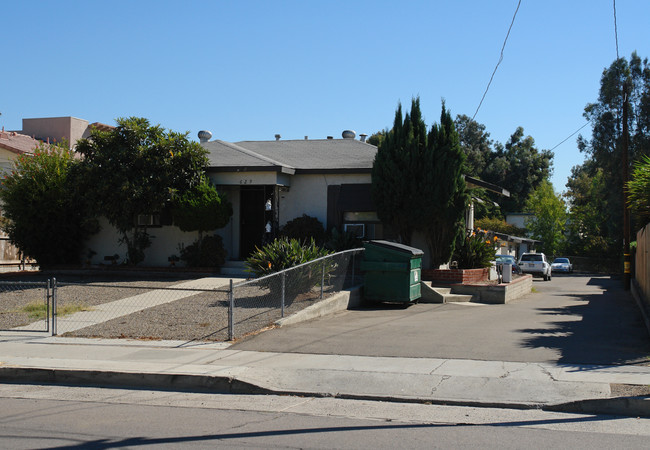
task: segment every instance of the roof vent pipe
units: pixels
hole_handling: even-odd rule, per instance
[[[360,137],[360,141],[362,142],[366,142],[366,139],[368,135],[363,133],[359,135]]]
[[[333,138],[333,136],[327,136],[328,141],[329,140],[332,140]]]
[[[281,135],[279,134],[275,134],[275,138],[277,142],[278,141],[281,139]]]
[[[198,132],[198,136],[200,140],[201,143],[205,143],[209,141],[211,139],[212,135],[213,134],[209,131],[205,130],[202,130]]]

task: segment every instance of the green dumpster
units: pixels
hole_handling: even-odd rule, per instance
[[[420,282],[421,278],[422,250],[401,244],[380,240],[375,240],[364,243],[365,250],[361,268],[364,273],[364,298],[372,301],[414,303],[421,297]]]

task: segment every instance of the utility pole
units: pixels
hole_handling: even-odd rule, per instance
[[[628,144],[629,140],[628,117],[628,108],[629,104],[628,93],[628,83],[626,79],[623,85],[623,109],[622,118],[623,122],[622,133],[622,160],[623,182],[623,229],[624,251],[624,290],[630,290],[631,280],[631,266],[630,243],[630,214],[628,204],[628,194],[627,190],[628,172]]]

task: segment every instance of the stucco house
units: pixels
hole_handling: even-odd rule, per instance
[[[23,154],[33,154],[35,149],[41,144],[41,141],[30,136],[15,132],[16,131],[5,131],[4,126],[0,132],[0,169],[2,173],[9,172],[13,169],[16,158]]]
[[[87,120],[69,116],[62,117],[32,118],[26,118],[22,119],[22,129],[18,132],[44,142],[52,142],[56,141],[60,142],[64,140],[68,142],[69,148],[74,148],[79,139],[89,137],[91,129],[96,128],[107,130],[115,127],[97,122],[91,123]]]
[[[233,206],[233,215],[226,227],[216,231],[222,238],[230,260],[244,260],[255,247],[276,236],[281,227],[289,221],[305,214],[317,218],[328,231],[334,228],[352,232],[367,239],[391,239],[390,230],[379,221],[371,197],[371,172],[377,148],[365,141],[366,134],[357,138],[355,132],[346,129],[340,138],[284,140],[277,134],[275,140],[230,142],[209,139],[213,136],[207,131],[198,132],[201,144],[208,152],[209,165],[206,172],[220,192],[226,195]],[[139,223],[146,226],[153,239],[151,247],[146,250],[145,266],[165,266],[169,264],[169,257],[179,253],[179,248],[190,244],[196,240],[198,234],[182,232],[170,223],[169,218],[150,216],[137,218]],[[67,139],[73,149],[77,140],[89,136],[91,127],[112,128],[106,125],[72,117],[23,119],[23,132],[41,140]],[[89,240],[86,247],[94,256],[90,262],[103,262],[105,256],[118,255],[118,262],[126,257],[126,248],[118,245],[118,235],[111,225],[102,219],[100,232]],[[510,195],[502,188],[466,176],[467,185],[487,189],[502,195]],[[413,241],[414,246],[426,249],[425,242],[416,235]],[[468,227],[472,228],[473,216],[471,206],[467,212]]]
[[[356,139],[354,132],[345,131],[342,139],[319,139],[283,140],[278,136],[274,141],[247,141],[230,143],[219,140],[208,141],[203,133],[202,145],[209,151],[208,174],[220,192],[225,193],[233,204],[233,216],[229,225],[219,232],[232,259],[244,258],[267,237],[275,235],[280,228],[289,221],[305,214],[317,218],[326,228],[341,227],[370,239],[385,238],[383,227],[377,218],[370,196],[371,170],[377,147]]]
[[[33,155],[34,151],[41,145],[41,141],[30,136],[12,131],[5,131],[4,126],[0,132],[0,176],[7,174],[13,170],[15,160],[21,155]],[[25,262],[17,248],[10,244],[8,237],[4,232],[0,230],[0,265],[14,265]],[[2,213],[2,208],[0,204],[0,216]]]
[[[390,230],[380,222],[371,198],[371,173],[377,147],[366,142],[363,134],[358,139],[353,131],[345,130],[340,138],[283,140],[278,134],[275,140],[230,142],[209,139],[213,136],[207,131],[198,132],[201,144],[208,152],[209,165],[206,172],[220,192],[226,195],[233,206],[233,214],[229,223],[217,232],[222,238],[230,260],[243,260],[267,239],[272,239],[287,222],[305,214],[318,219],[328,231],[334,228],[344,231],[350,231],[366,239],[391,239]],[[147,249],[144,264],[154,266],[167,265],[169,256],[176,253],[179,246],[191,244],[197,237],[197,233],[184,233],[159,218],[142,218],[149,227],[149,231],[154,238],[151,247]],[[118,254],[124,258],[125,248],[116,252],[115,243],[117,239],[113,230],[107,223],[103,223],[102,231],[91,239],[88,245],[98,256]],[[483,188],[507,196],[508,192],[500,187],[466,176],[468,186]],[[412,242],[414,246],[427,249],[424,239],[416,234]],[[473,228],[472,208],[468,208],[468,227]],[[423,264],[429,264],[426,250]]]

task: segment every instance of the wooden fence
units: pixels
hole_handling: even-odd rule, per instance
[[[635,272],[634,276],[639,289],[642,293],[647,306],[650,301],[650,224],[637,233],[637,244],[635,260]]]
[[[0,234],[0,272],[10,270],[25,270],[27,265],[32,266],[36,263],[31,260],[26,260],[15,246],[11,244],[8,237],[1,233]]]

